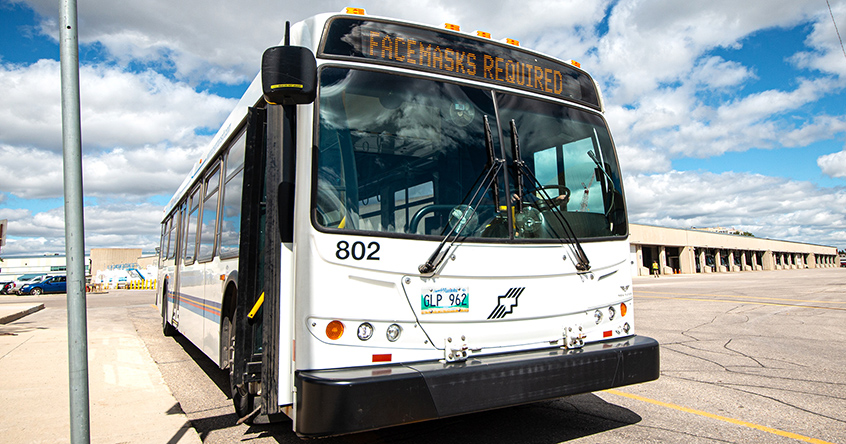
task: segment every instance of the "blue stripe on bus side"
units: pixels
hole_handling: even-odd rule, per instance
[[[192,312],[202,316],[215,322],[220,324],[221,304],[213,301],[195,297],[182,293],[178,295],[181,299],[180,306],[185,308]],[[168,297],[169,303],[174,303],[174,292],[169,292]]]

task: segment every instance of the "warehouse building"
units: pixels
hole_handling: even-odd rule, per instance
[[[691,229],[678,229],[635,224],[630,224],[630,234],[632,275],[637,276],[651,275],[655,263],[660,274],[685,274],[775,270],[806,268],[826,268],[839,266],[838,253],[836,247],[767,239],[722,232]]]

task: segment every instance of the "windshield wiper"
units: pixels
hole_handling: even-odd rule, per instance
[[[605,214],[606,218],[612,209],[613,209],[615,201],[615,197],[617,190],[611,177],[607,172],[604,166],[596,156],[596,154],[592,151],[587,151],[587,154],[596,165],[603,174],[608,183],[610,187],[611,199]],[[598,137],[596,133],[594,129],[594,135],[597,141]]]
[[[586,272],[591,269],[590,262],[575,233],[560,208],[548,194],[531,170],[522,159],[520,151],[519,140],[515,121],[513,118],[510,122],[513,163],[515,167],[516,177],[518,192],[516,201],[519,202],[517,209],[518,212],[522,210],[522,191],[523,185],[522,180],[524,175],[530,179],[535,189],[541,193],[541,197],[550,210],[555,215],[564,231],[566,236],[571,242],[569,246],[573,255],[576,259],[575,268],[581,272]],[[550,228],[559,240],[563,240],[556,230],[550,226]]]
[[[484,116],[484,131],[488,160],[484,169],[474,183],[470,191],[465,195],[460,204],[451,213],[448,221],[453,219],[453,214],[457,209],[461,213],[453,224],[451,229],[443,238],[438,246],[425,263],[421,264],[418,269],[421,274],[432,274],[440,265],[453,245],[476,212],[476,209],[493,184],[493,197],[495,208],[499,209],[499,187],[498,176],[502,168],[504,161],[495,157],[492,136],[488,116]],[[464,203],[472,192],[472,196],[465,206]],[[448,247],[444,249],[445,244],[452,238]]]

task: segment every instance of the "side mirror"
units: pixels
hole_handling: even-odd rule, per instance
[[[290,105],[313,103],[316,96],[317,70],[315,56],[308,48],[292,46],[280,46],[268,48],[263,54],[261,74],[264,98],[269,104]]]

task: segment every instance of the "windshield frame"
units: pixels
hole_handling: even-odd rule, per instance
[[[589,114],[601,121],[610,144],[609,148],[617,167],[619,186],[619,194],[622,198],[619,207],[624,216],[625,232],[606,236],[586,237],[579,237],[579,241],[587,243],[627,239],[630,233],[630,227],[621,170],[616,146],[604,115],[597,111],[579,103],[556,99],[516,89],[501,88],[487,83],[461,80],[444,76],[399,69],[386,69],[376,66],[365,66],[335,62],[318,65],[318,79],[321,79],[325,70],[333,68],[377,73],[454,85],[458,87],[467,87],[491,94],[495,114],[490,116],[492,123],[497,127],[493,130],[496,156],[503,159],[510,158],[510,142],[504,138],[503,124],[500,120],[497,95],[508,95],[520,98],[545,102],[554,106],[566,107],[578,112]],[[320,121],[322,86],[318,80],[318,97],[313,106],[313,118],[311,163],[309,218],[312,228],[321,233],[371,237],[422,240],[441,240],[444,234],[423,234],[376,230],[342,228],[326,226],[320,223],[317,218],[317,202],[320,159],[321,126]],[[547,245],[574,242],[565,237],[521,238],[514,235],[513,226],[507,237],[462,236],[459,242],[468,243],[499,244],[540,244]],[[501,174],[502,184],[507,190],[513,179],[510,173],[510,162]],[[514,206],[510,199],[502,199],[507,208],[507,219],[512,226],[512,213]]]

